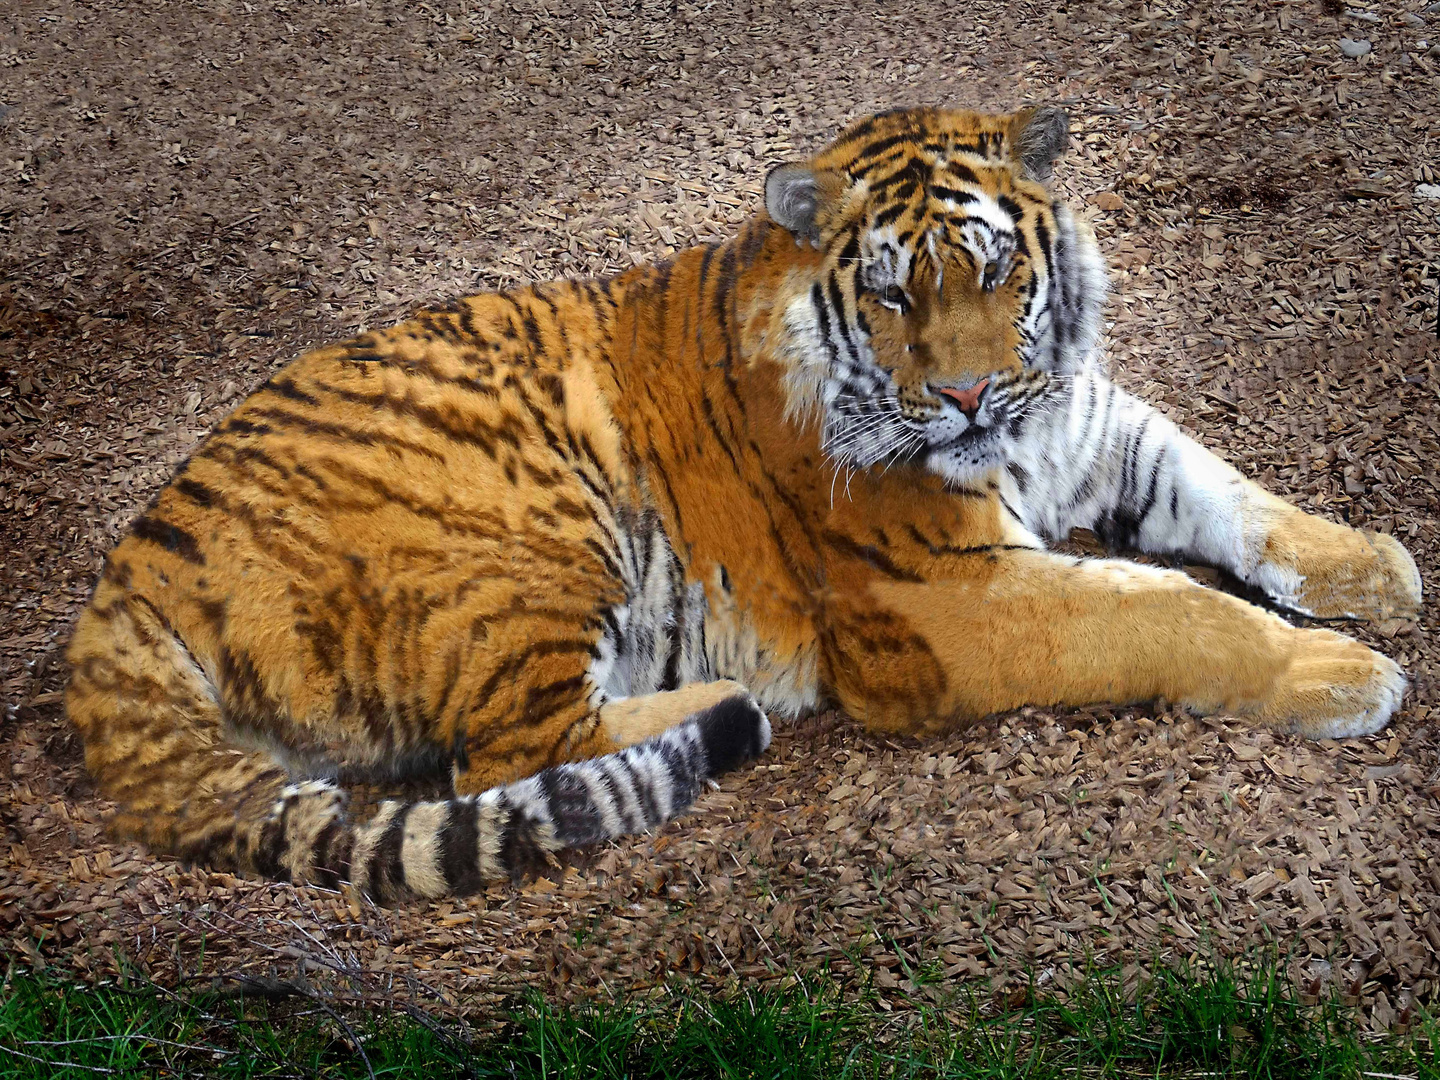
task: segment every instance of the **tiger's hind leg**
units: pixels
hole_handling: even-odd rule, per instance
[[[456,795],[501,800],[516,822],[511,834],[539,838],[532,852],[521,851],[513,841],[503,853],[503,861],[512,875],[540,870],[550,852],[577,848],[659,827],[690,806],[701,793],[704,784],[758,756],[769,746],[771,730],[765,713],[739,684],[720,681],[606,703],[599,708],[599,723],[592,736],[566,749],[566,761],[498,789],[477,778],[479,772],[456,773]],[[362,834],[356,849],[357,862],[366,861],[370,841]],[[430,861],[440,866],[438,851]],[[444,835],[436,829],[437,844]]]
[[[724,679],[646,695],[608,700],[594,708],[586,709],[548,756],[553,763],[578,763],[600,758],[672,732],[683,732],[703,749],[707,779],[722,774],[767,749],[771,733],[767,716],[741,684]],[[484,791],[496,783],[494,758],[481,754],[470,767],[457,767],[453,781],[458,795]]]
[[[72,669],[66,707],[86,746],[86,764],[104,796],[119,803],[111,828],[182,859],[272,878],[337,883],[345,860],[342,793],[325,781],[294,781],[279,761],[266,751],[236,741],[225,722],[216,689],[156,609],[144,598],[102,579],[92,604],[78,622],[69,652]]]
[[[480,770],[461,776],[462,797],[432,802],[389,802],[370,820],[352,825],[343,814],[343,794],[326,781],[293,779],[274,755],[238,741],[224,718],[219,692],[163,617],[142,597],[103,580],[72,638],[67,709],[86,743],[86,762],[104,795],[119,803],[115,830],[186,860],[263,877],[335,887],[346,879],[381,902],[473,892],[488,882],[521,876],[558,851],[657,826],[686,810],[709,780],[765,750],[770,730],[764,714],[737,683],[706,684],[592,707],[578,695],[576,736],[548,749],[561,762],[505,785],[472,784]]]
[[[520,879],[545,869],[554,854],[658,827],[686,810],[700,794],[706,782],[758,755],[768,746],[770,731],[765,715],[746,693],[735,694],[705,685],[649,696],[648,712],[676,717],[695,706],[697,697],[711,699],[657,735],[597,757],[560,763],[508,784],[492,787],[474,785],[473,772],[457,776],[457,797],[444,802],[386,803],[372,820],[356,828],[350,860],[351,880],[361,889],[382,900],[466,894],[495,879]]]
[[[768,747],[771,731],[766,715],[739,684],[722,681],[605,703],[581,716],[570,733],[550,754],[559,762],[508,782],[496,783],[495,755],[471,754],[472,768],[456,767],[452,801],[414,804],[387,803],[372,820],[356,828],[350,862],[353,882],[378,898],[464,894],[500,877],[522,878],[543,870],[554,854],[658,827],[687,809],[700,794],[705,783],[759,755]]]

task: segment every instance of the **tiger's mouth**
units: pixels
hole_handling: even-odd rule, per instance
[[[927,448],[929,457],[932,461],[941,459],[971,471],[978,471],[1002,464],[1007,454],[1006,429],[1001,425],[972,425],[963,432],[941,439],[930,441]]]
[[[931,453],[936,453],[962,449],[971,454],[993,445],[998,449],[1002,440],[1003,430],[1000,426],[989,424],[985,425],[971,424],[967,429],[954,436],[928,442]]]
[[[926,468],[950,481],[960,483],[972,481],[1004,465],[1011,449],[1011,419],[1013,410],[1003,389],[998,387],[995,392],[985,398],[973,413],[963,410],[947,409],[933,418],[926,433],[926,450],[921,457]]]

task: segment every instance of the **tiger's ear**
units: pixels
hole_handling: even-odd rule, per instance
[[[1068,142],[1068,118],[1063,109],[1052,105],[1023,109],[1013,116],[1009,131],[1012,156],[1026,179],[1045,181],[1051,177],[1054,163],[1064,151]]]
[[[815,171],[806,163],[788,163],[772,169],[767,175],[765,185],[765,207],[770,218],[790,232],[799,244],[808,241],[818,249],[820,237],[816,218],[820,201],[819,186]]]

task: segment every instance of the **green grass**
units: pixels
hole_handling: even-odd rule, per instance
[[[812,982],[783,991],[751,989],[717,1001],[679,985],[660,1000],[573,1010],[554,1008],[537,996],[516,1005],[500,1034],[469,1041],[448,1025],[419,1015],[340,1013],[318,999],[271,1002],[201,995],[182,997],[145,985],[84,988],[42,975],[12,973],[0,990],[0,1077],[71,1078],[106,1076],[304,1077],[507,1078],[573,1077],[696,1080],[700,1078],[932,1078],[946,1080],[1225,1076],[1281,1079],[1407,1077],[1440,1080],[1440,1024],[1422,1013],[1407,1033],[1374,1039],[1360,1037],[1353,1014],[1335,1002],[1302,1006],[1271,962],[1242,975],[1232,968],[1169,970],[1127,996],[1114,973],[1097,973],[1064,998],[1031,991],[1000,1000],[977,987],[956,988],[943,1005],[921,1003],[887,1012],[874,996],[844,997],[834,987]]]

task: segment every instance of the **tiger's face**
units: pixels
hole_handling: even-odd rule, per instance
[[[855,123],[813,161],[776,168],[766,180],[768,216],[820,253],[820,268],[786,304],[784,314],[786,385],[791,413],[819,412],[827,454],[843,469],[910,460],[962,485],[1003,464],[1023,420],[1040,408],[1095,347],[1105,289],[1104,270],[1092,236],[1042,185],[1068,137],[1065,115],[1056,109],[1027,110],[1007,116],[919,108],[883,114]]]

